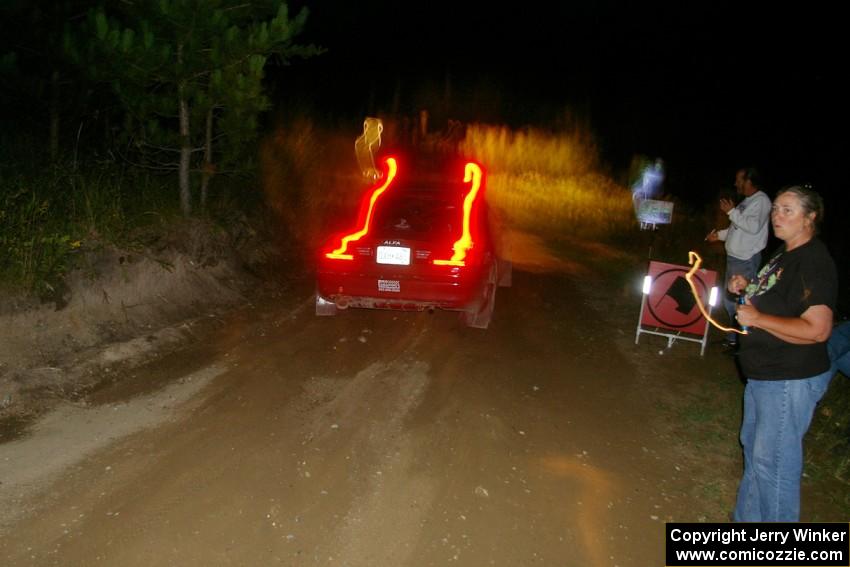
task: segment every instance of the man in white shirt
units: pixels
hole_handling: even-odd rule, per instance
[[[771,207],[771,201],[762,189],[761,177],[755,168],[749,167],[738,170],[735,182],[736,192],[745,198],[736,206],[731,199],[720,199],[720,209],[729,216],[730,226],[726,229],[712,230],[705,239],[710,242],[724,241],[727,255],[726,272],[726,284],[733,275],[742,275],[749,280],[754,280],[761,263],[761,251],[766,247]],[[727,294],[724,294],[724,306],[731,320],[735,321],[736,301]],[[726,339],[728,346],[735,346],[737,335],[731,332]]]

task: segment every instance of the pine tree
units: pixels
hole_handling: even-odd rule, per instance
[[[308,13],[305,8],[292,18],[284,1],[251,2],[226,0],[142,0],[122,3],[119,11],[107,12],[102,8],[91,11],[85,26],[86,42],[68,38],[67,49],[102,80],[110,83],[125,112],[125,132],[148,166],[178,171],[181,210],[185,216],[192,212],[191,171],[201,171],[201,207],[205,205],[207,184],[215,169],[214,154],[225,164],[235,162],[247,142],[256,138],[259,114],[270,106],[262,82],[267,63],[271,60],[286,64],[295,57],[307,58],[322,53],[321,48],[293,43],[303,29]]]

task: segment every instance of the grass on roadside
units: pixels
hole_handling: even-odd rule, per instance
[[[579,130],[552,133],[530,129],[514,131],[504,127],[470,124],[459,149],[461,153],[484,164],[488,172],[487,200],[509,226],[541,235],[552,234],[580,236],[592,240],[605,240],[627,232],[635,223],[631,194],[602,171],[595,146],[590,136]]]
[[[804,466],[806,481],[833,487],[830,497],[834,505],[843,511],[843,517],[850,517],[850,379],[838,373],[834,378],[827,393],[817,408],[805,441],[805,459]]]
[[[113,163],[89,165],[75,170],[75,164],[63,163],[41,168],[25,168],[7,163],[0,165],[0,246],[4,252],[0,256],[0,281],[4,287],[29,291],[46,299],[60,289],[63,276],[73,265],[80,250],[93,243],[121,244],[134,227],[150,223],[170,215],[164,179],[134,174]]]

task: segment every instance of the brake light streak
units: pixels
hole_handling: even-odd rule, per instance
[[[389,187],[396,175],[397,171],[397,163],[395,159],[391,157],[386,159],[386,163],[388,170],[384,183],[372,191],[369,198],[369,204],[360,230],[345,236],[341,238],[340,246],[331,252],[326,253],[325,256],[330,259],[334,259],[353,260],[353,255],[347,252],[349,243],[357,241],[367,234],[369,230],[372,216],[377,200]]]
[[[465,165],[464,182],[467,183],[471,182],[471,188],[464,200],[463,209],[463,231],[461,237],[454,243],[453,248],[454,252],[450,260],[446,260],[434,259],[433,265],[464,266],[467,253],[474,245],[474,241],[471,232],[471,219],[473,207],[479,192],[482,180],[482,170],[477,164],[470,162]]]
[[[702,263],[702,259],[695,251],[689,251],[689,263],[694,266],[686,273],[685,278],[690,287],[699,309],[702,314],[708,322],[720,330],[726,332],[732,332],[744,335],[749,333],[745,330],[741,330],[736,328],[722,326],[713,319],[706,310],[696,287],[692,280],[693,275],[700,267]]]

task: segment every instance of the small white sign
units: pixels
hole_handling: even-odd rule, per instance
[[[637,214],[639,222],[649,224],[671,224],[674,205],[673,202],[646,199],[641,201],[638,206],[638,210]]]
[[[378,279],[378,290],[385,292],[400,292],[400,281],[396,280],[382,280]]]
[[[402,265],[410,265],[410,248],[406,247],[392,246],[378,246],[377,249],[376,261],[381,264]]]

